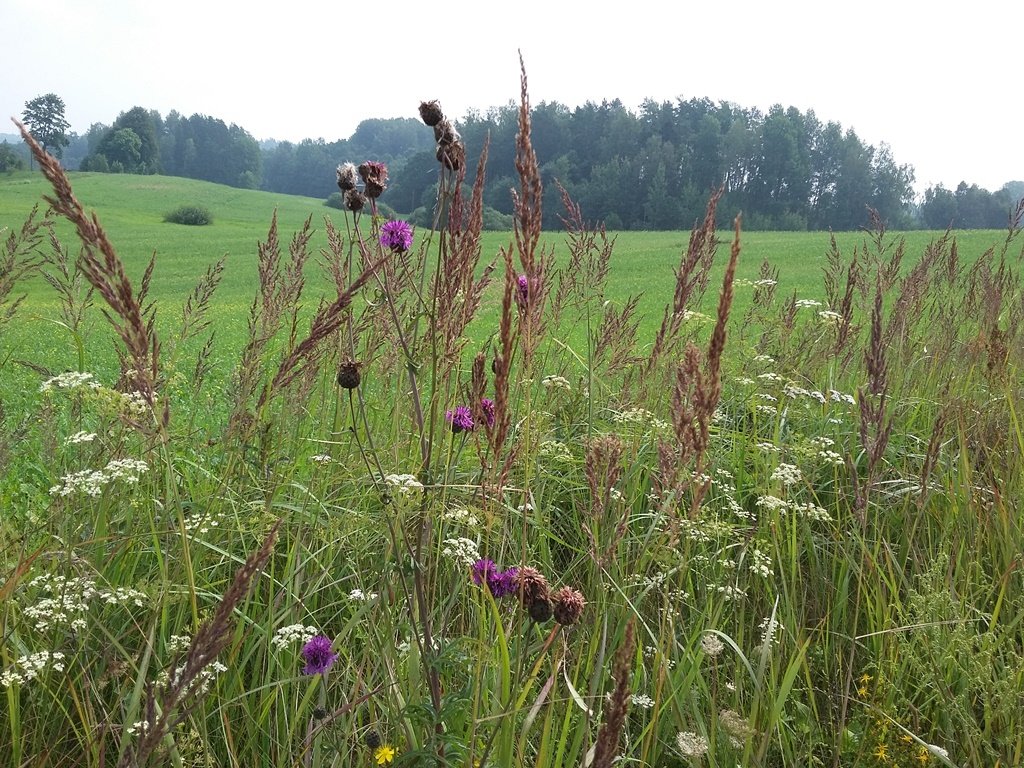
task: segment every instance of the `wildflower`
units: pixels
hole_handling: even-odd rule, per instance
[[[583,612],[586,602],[582,593],[568,586],[564,586],[553,595],[553,614],[556,621],[560,624],[568,626],[578,622]]]
[[[645,694],[633,694],[631,697],[631,704],[644,709],[652,709],[655,703],[651,697]]]
[[[373,161],[365,161],[359,165],[357,170],[364,183],[364,191],[367,197],[374,199],[378,198],[386,188],[388,177],[388,170],[385,164]]]
[[[349,598],[352,601],[364,601],[366,602],[374,600],[378,597],[378,593],[372,592],[367,593],[362,590],[357,588],[350,591]]]
[[[774,645],[778,638],[779,622],[775,616],[767,616],[760,622],[759,627],[762,631],[761,641],[762,645],[765,649],[770,648]]]
[[[516,577],[518,572],[517,568],[513,567],[496,574],[488,580],[488,586],[492,594],[496,598],[501,598],[516,592]]]
[[[553,374],[545,376],[542,380],[542,386],[546,389],[562,389],[566,391],[571,391],[571,384],[565,377]]]
[[[515,588],[520,595],[523,604],[527,606],[535,601],[543,599],[550,600],[550,586],[545,576],[533,567],[527,566],[517,570],[515,578]]]
[[[887,745],[883,743],[877,744],[877,746],[873,754],[874,757],[879,760],[885,760],[888,756],[888,752]]]
[[[734,710],[721,710],[719,713],[719,721],[730,736],[741,741],[745,741],[755,734],[754,729],[750,726],[749,721]]]
[[[383,477],[384,482],[395,488],[399,494],[407,496],[424,487],[413,474],[390,474]]]
[[[355,189],[357,182],[357,170],[355,165],[351,161],[337,167],[337,183],[340,189],[344,192]]]
[[[527,611],[531,619],[539,624],[543,624],[552,618],[553,614],[553,605],[550,597],[541,597],[529,603]]]
[[[488,398],[483,398],[481,401],[481,409],[483,413],[485,425],[489,428],[494,427],[496,416],[494,401]]]
[[[474,427],[471,410],[466,406],[458,406],[453,410],[446,411],[445,419],[451,424],[452,433],[459,433],[465,431],[472,431]]]
[[[311,461],[317,464],[324,464],[331,463],[332,459],[330,455],[324,454],[316,454],[310,457]]]
[[[22,656],[16,660],[13,666],[0,674],[0,686],[8,688],[16,684],[21,685],[36,678],[49,667],[58,672],[63,672],[65,668],[63,653],[43,651],[30,655]]]
[[[67,445],[74,445],[93,441],[97,436],[96,434],[83,431],[79,431],[65,439],[64,444]]]
[[[782,462],[770,476],[770,480],[780,482],[785,486],[789,486],[798,483],[801,479],[801,472],[796,466]]]
[[[471,577],[474,584],[480,586],[486,583],[489,585],[490,581],[497,573],[497,567],[493,560],[487,559],[480,559],[473,563],[471,570]]]
[[[366,196],[358,190],[353,188],[345,191],[344,196],[345,205],[348,210],[354,212],[358,212],[365,206],[366,200]]]
[[[517,291],[515,295],[515,301],[520,308],[525,309],[527,305],[529,297],[529,281],[526,275],[520,275],[517,279]]]
[[[480,558],[476,544],[473,540],[466,538],[448,538],[443,543],[442,554],[460,563],[470,566],[474,565]]]
[[[465,164],[465,147],[461,140],[457,139],[449,144],[438,143],[437,149],[435,155],[438,161],[451,170],[457,171]]]
[[[374,750],[374,758],[377,765],[382,766],[387,765],[392,763],[396,753],[394,748],[390,745],[381,745]]]
[[[358,387],[361,381],[360,370],[362,363],[350,360],[341,363],[337,374],[336,381],[339,387],[350,390]]]
[[[332,641],[324,635],[316,635],[306,642],[301,651],[302,657],[306,663],[302,673],[309,675],[326,673],[338,657],[338,653],[333,653],[331,649]]]
[[[436,126],[444,119],[444,115],[438,100],[433,100],[428,102],[421,102],[419,109],[419,113],[423,121],[427,126],[432,127]]]
[[[380,233],[380,241],[381,245],[396,253],[403,253],[409,250],[413,242],[413,232],[411,227],[407,222],[400,220],[392,220],[384,223],[381,228]]]
[[[677,746],[681,754],[686,757],[700,757],[704,755],[708,752],[709,746],[707,741],[704,737],[692,732],[681,732],[677,734],[676,741]]]
[[[716,634],[708,632],[703,635],[700,642],[702,649],[707,656],[713,658],[720,654],[724,648],[724,644]]]
[[[54,388],[67,389],[73,389],[84,386],[94,389],[98,389],[101,385],[95,378],[93,374],[85,372],[67,372],[48,379],[41,384],[39,390],[42,393],[51,392]]]

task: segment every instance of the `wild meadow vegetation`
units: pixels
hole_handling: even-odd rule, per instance
[[[431,229],[376,215],[389,183],[387,167],[372,160],[337,168],[346,209],[315,235],[310,221],[286,232],[274,214],[253,253],[251,289],[234,320],[219,309],[225,262],[214,252],[181,308],[154,301],[165,265],[159,256],[131,276],[105,226],[82,207],[58,162],[32,147],[51,189],[42,208],[5,233],[0,281],[0,502],[0,754],[9,766],[414,766],[573,767],[1019,765],[1024,758],[1024,591],[1021,238],[1024,203],[989,247],[965,256],[958,233],[944,232],[913,249],[878,220],[851,244],[823,236],[821,268],[789,292],[779,265],[750,258],[741,219],[716,229],[717,192],[664,275],[619,262],[618,242],[563,194],[563,232],[542,232],[541,184],[524,73],[515,146],[514,232],[494,241],[481,234],[487,146],[473,159],[435,101],[420,105],[424,122],[434,128],[439,190]],[[18,325],[29,310],[50,320],[67,345],[58,355],[27,342]]]

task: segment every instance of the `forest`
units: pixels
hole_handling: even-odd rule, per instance
[[[870,208],[892,229],[1002,228],[1015,201],[1024,195],[1024,182],[1010,182],[993,192],[963,180],[953,191],[938,184],[915,197],[913,165],[897,161],[887,144],[871,145],[837,122],[822,122],[813,111],[775,105],[766,112],[705,98],[659,102],[645,101],[635,113],[616,100],[570,108],[557,102],[542,102],[532,108],[533,134],[547,195],[558,196],[562,187],[591,219],[603,221],[609,230],[688,230],[701,215],[709,192],[724,188],[719,210],[727,218],[743,211],[745,228],[765,230],[855,230],[867,225]],[[238,187],[325,198],[326,204],[337,204],[334,170],[339,163],[372,159],[388,164],[391,182],[383,203],[420,225],[426,225],[437,193],[433,136],[416,118],[365,119],[347,139],[310,138],[295,142],[257,139],[241,127],[207,115],[162,114],[136,106],[120,114],[111,125],[93,124],[84,135],[70,134],[61,159],[68,170],[175,175]],[[513,206],[509,190],[516,174],[513,152],[517,107],[512,103],[485,111],[471,111],[455,123],[473,159],[490,142],[485,190],[487,228],[508,229]],[[0,144],[0,172],[19,166],[22,147]],[[545,205],[544,227],[558,227],[559,204]],[[472,185],[475,161],[465,182]]]

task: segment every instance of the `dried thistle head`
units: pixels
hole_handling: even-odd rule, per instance
[[[344,389],[352,390],[358,387],[361,381],[360,370],[362,363],[350,360],[346,360],[340,364],[336,379],[338,386]]]
[[[434,132],[435,140],[440,147],[447,147],[460,141],[460,135],[449,120],[442,118],[442,120],[434,125]]]
[[[586,602],[582,593],[568,586],[562,586],[553,596],[553,612],[555,620],[560,624],[568,626],[577,623],[582,615]]]
[[[350,162],[337,166],[337,184],[342,191],[346,191],[355,189],[358,179],[356,166]]]
[[[365,161],[359,165],[357,170],[364,183],[364,191],[366,196],[372,199],[378,198],[386,188],[388,177],[388,169],[384,163],[373,161]]]
[[[535,568],[528,566],[518,569],[515,579],[516,590],[520,596],[523,605],[529,607],[535,602],[546,600],[550,602],[551,594],[550,586],[545,576]]]
[[[464,167],[466,156],[465,148],[460,139],[450,144],[438,144],[436,155],[437,160],[442,163],[445,167],[453,171],[458,171]]]
[[[548,621],[552,618],[554,611],[553,603],[550,598],[542,597],[529,603],[527,607],[527,611],[531,619],[538,624],[542,624]]]
[[[437,100],[420,102],[419,111],[420,117],[427,126],[432,127],[436,126],[445,119],[440,104]]]
[[[357,189],[353,188],[345,191],[344,196],[345,205],[348,210],[354,212],[358,212],[365,206],[367,198],[364,194]]]

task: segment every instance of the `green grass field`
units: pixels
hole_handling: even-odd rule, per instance
[[[556,266],[549,284],[508,233],[484,233],[479,245],[434,234],[431,247],[385,251],[368,216],[356,221],[313,200],[231,189],[183,179],[73,174],[74,194],[100,218],[121,259],[69,271],[64,298],[37,271],[12,287],[5,272],[51,251],[18,248],[22,222],[49,187],[33,174],[0,177],[0,228],[7,227],[0,295],[0,766],[520,768],[747,766],[1011,766],[1024,764],[1024,390],[1024,298],[1020,239],[1001,232],[956,232],[956,252],[934,232],[907,232],[901,270],[886,267],[902,236],[889,233],[879,253],[868,233],[838,233],[843,275],[858,252],[847,306],[790,303],[823,301],[828,233],[743,233],[735,275],[728,268],[732,232],[725,225],[703,297],[678,308],[678,323],[660,331],[690,233],[618,233],[606,284],[591,260],[570,270],[567,234],[534,232]],[[259,248],[277,209],[285,263],[291,234],[314,217],[303,292],[284,268],[261,281]],[[373,274],[346,307],[317,261],[347,262],[357,229]],[[113,284],[122,262],[136,294],[100,298],[76,321],[88,284]],[[208,303],[182,309],[209,266],[226,255],[225,276]],[[503,248],[512,248],[515,274],[503,309],[504,267],[486,289],[474,281]],[[215,223],[196,228],[162,223],[163,214],[185,203],[208,207]],[[752,285],[764,260],[780,271],[776,290]],[[158,257],[149,295],[138,300],[141,276],[154,250]],[[344,234],[343,248],[331,255],[323,215]],[[54,228],[73,258],[79,247],[66,221]],[[618,316],[630,296],[643,294],[634,319]],[[101,312],[131,332],[120,342]],[[567,299],[556,323],[553,298],[564,288]]]
[[[238,189],[175,177],[72,173],[75,194],[87,210],[96,212],[132,278],[137,281],[153,253],[158,261],[151,295],[161,305],[160,325],[172,331],[180,309],[203,272],[221,257],[227,256],[224,276],[216,297],[217,324],[225,350],[237,351],[257,284],[257,243],[265,240],[272,216],[277,213],[281,240],[285,241],[312,216],[314,253],[325,246],[324,216],[343,227],[343,212],[325,207],[322,200]],[[640,295],[641,340],[652,340],[673,290],[674,274],[689,237],[689,232],[617,232],[607,299],[620,304],[632,295]],[[738,278],[754,281],[763,260],[780,269],[779,294],[795,293],[799,298],[821,300],[821,272],[830,243],[829,233],[744,232]],[[60,331],[47,321],[55,316],[56,298],[44,281],[37,279],[21,287],[28,294],[20,323],[7,331],[14,340],[56,351],[60,345]],[[0,228],[18,229],[31,209],[49,190],[41,175],[24,172],[0,178]],[[1005,232],[969,231],[956,234],[962,259],[972,260],[1004,238]],[[202,205],[213,213],[214,225],[194,227],[163,223],[163,215],[182,204]],[[307,295],[310,306],[332,289],[311,260],[307,270]],[[497,322],[498,292],[490,290],[475,327],[485,334]],[[510,246],[510,233],[484,232],[482,260],[496,259],[501,248]],[[942,232],[918,231],[903,233],[908,254],[919,254]],[[866,246],[864,232],[835,233],[844,256]],[[564,236],[545,232],[544,241],[556,249],[556,266],[565,259]],[[748,286],[737,288],[736,312],[744,312],[752,292]],[[56,230],[63,240],[73,244],[71,228],[60,222]],[[717,297],[712,293],[706,306],[695,308],[710,314]],[[713,276],[719,281],[725,256],[721,256]],[[731,223],[723,222],[721,236],[728,238]],[[55,358],[49,365],[59,369],[62,363]]]

